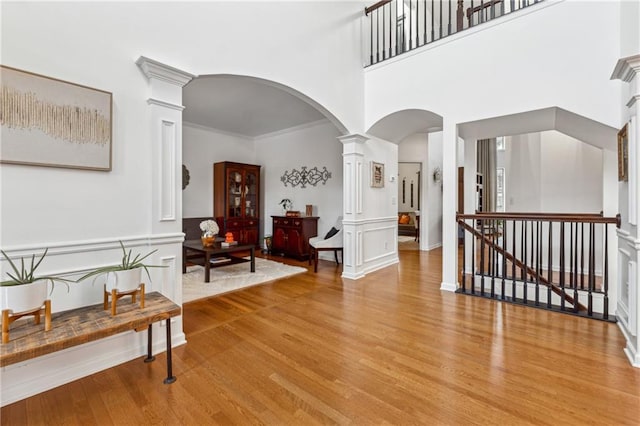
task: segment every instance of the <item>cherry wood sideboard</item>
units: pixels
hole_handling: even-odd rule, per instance
[[[301,260],[305,260],[309,259],[310,253],[309,239],[317,235],[317,224],[319,217],[311,216],[292,217],[282,216],[272,216],[273,224],[272,246],[271,251],[274,254],[279,254],[296,258]]]

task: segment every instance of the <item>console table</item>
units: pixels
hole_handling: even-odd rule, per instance
[[[170,318],[181,314],[181,308],[163,295],[157,292],[145,294],[145,307],[141,309],[137,303],[119,303],[117,315],[111,316],[110,310],[105,310],[103,303],[53,314],[51,322],[52,326],[51,330],[45,332],[43,326],[34,324],[32,320],[24,319],[12,323],[10,341],[0,345],[0,368],[16,363],[131,330],[140,331],[148,329],[147,356],[143,362],[151,362],[156,358],[151,354],[152,338],[152,324],[166,319],[167,378],[163,380],[165,384],[173,383],[176,379],[172,374],[171,335]]]

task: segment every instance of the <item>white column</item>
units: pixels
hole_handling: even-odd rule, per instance
[[[621,228],[617,233],[618,259],[616,263],[618,267],[617,282],[611,284],[617,287],[617,307],[616,314],[619,319],[618,324],[625,337],[627,343],[624,350],[631,363],[636,367],[640,367],[640,316],[637,311],[640,304],[640,276],[637,272],[637,265],[640,258],[640,221],[639,196],[638,192],[639,184],[640,158],[638,146],[640,139],[640,80],[640,54],[620,59],[616,65],[611,78],[620,80],[630,84],[623,86],[623,102],[627,108],[623,108],[621,127],[627,125],[629,182],[618,182],[619,208],[623,221]]]
[[[457,148],[458,144],[457,131],[457,127],[454,121],[445,117],[443,121],[443,209],[442,225],[443,227],[442,236],[443,241],[442,256],[442,277],[441,290],[454,291],[458,288],[458,249],[457,238],[458,234],[456,218],[458,193],[457,188]]]
[[[363,214],[364,145],[368,138],[358,133],[337,138],[343,145],[343,234],[344,238],[343,263],[343,278],[356,279],[364,276],[363,265],[364,261],[363,230],[359,220]]]
[[[150,208],[151,233],[150,244],[157,246],[158,250],[157,256],[165,267],[161,270],[162,280],[154,280],[154,288],[177,303],[182,304],[182,238],[173,237],[182,233],[182,187],[181,183],[182,147],[182,87],[193,79],[194,75],[145,57],[140,57],[136,62],[149,81],[150,96],[147,100],[150,112],[151,139],[152,187],[152,202]],[[172,344],[176,346],[185,342],[181,317],[172,318]],[[164,321],[154,335],[156,340],[155,345],[164,340]]]

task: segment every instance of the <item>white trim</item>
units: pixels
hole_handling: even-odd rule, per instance
[[[441,282],[440,290],[445,291],[451,292],[455,292],[458,288],[458,284],[457,283],[455,284],[451,283]]]
[[[147,350],[146,333],[139,334],[132,331],[100,339],[96,341],[73,347],[1,368],[3,378],[2,383],[2,398],[1,405],[4,406],[73,381],[104,370],[145,355]],[[152,344],[152,353],[157,354],[166,351],[165,334],[154,330],[157,337]],[[172,348],[186,344],[186,339],[184,333],[172,334]],[[152,368],[166,370],[166,363],[156,362]],[[30,374],[25,378],[24,370],[39,370],[40,374],[34,375]],[[92,350],[91,357],[87,357],[87,350]],[[131,340],[137,340],[136,344],[130,346]],[[122,352],[123,347],[129,348]],[[159,327],[156,322],[155,328]]]
[[[153,98],[148,98],[147,100],[147,104],[150,105],[154,105],[167,108],[170,109],[179,111],[183,111],[185,107],[182,105],[172,103]]]
[[[640,54],[619,59],[610,78],[612,80],[619,79],[626,82],[631,82],[640,69]]]
[[[632,95],[630,99],[626,104],[627,107],[630,108],[638,101],[640,101],[640,95]]]
[[[182,121],[183,127],[188,127],[192,128],[211,132],[216,133],[222,135],[234,137],[242,139],[249,141],[253,141],[253,138],[246,135],[241,134],[228,131],[224,131],[216,128],[211,127],[190,122],[186,121]]]
[[[140,68],[148,79],[154,78],[166,82],[182,87],[193,79],[197,77],[197,75],[192,74],[141,55],[136,62],[136,63]]]
[[[283,129],[268,133],[263,134],[253,137],[253,141],[259,141],[263,139],[284,135],[289,133],[303,130],[325,124],[331,124],[331,121],[326,118],[294,126],[289,128]]]
[[[426,250],[428,251],[442,247],[442,242],[438,242],[438,243],[433,244],[429,246],[427,246]]]
[[[160,146],[160,176],[159,205],[160,209],[159,214],[159,221],[176,221],[176,201],[175,188],[177,187],[176,176],[176,162],[177,150],[176,146],[177,134],[177,127],[175,122],[166,120],[161,120],[161,128],[160,133],[161,137]]]
[[[173,244],[181,244],[184,240],[184,233],[180,232],[177,233],[123,236],[116,238],[109,238],[93,239],[65,242],[47,243],[43,243],[15,246],[4,248],[5,252],[12,257],[30,256],[34,254],[39,257],[44,251],[44,246],[49,248],[47,256],[62,255],[80,253],[85,253],[88,251],[99,251],[110,250],[120,248],[120,240],[127,247],[147,246]],[[0,260],[5,259],[1,255]]]

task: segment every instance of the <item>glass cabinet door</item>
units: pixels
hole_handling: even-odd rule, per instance
[[[244,200],[244,217],[256,217],[258,206],[258,187],[257,183],[258,181],[258,177],[256,173],[252,171],[247,171],[245,175]]]
[[[229,169],[227,172],[227,181],[228,217],[242,217],[243,178],[241,170],[233,169]]]

